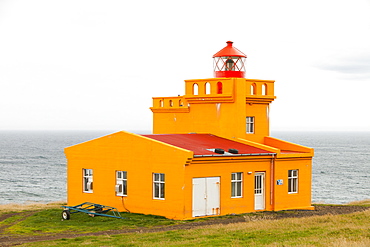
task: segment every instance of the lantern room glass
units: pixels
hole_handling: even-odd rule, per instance
[[[245,57],[230,56],[227,56],[223,57],[214,57],[214,71],[245,71]]]

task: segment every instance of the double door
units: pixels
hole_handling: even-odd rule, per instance
[[[192,212],[192,216],[195,217],[199,216],[216,215],[220,215],[220,177],[205,177],[201,178],[193,178],[193,193]]]
[[[220,177],[204,177],[202,178],[193,178],[192,184],[193,186],[192,193],[193,191],[192,206],[192,216],[195,217],[199,216],[218,215],[220,214]],[[259,172],[254,174],[254,210],[265,210],[265,172]]]

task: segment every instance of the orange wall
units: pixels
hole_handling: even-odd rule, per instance
[[[209,160],[199,161],[193,161],[187,168],[185,173],[186,183],[186,192],[185,196],[190,199],[185,201],[185,218],[191,218],[192,214],[192,178],[203,177],[221,177],[221,182],[220,200],[221,215],[246,213],[247,212],[254,212],[254,176],[256,172],[265,172],[265,210],[309,209],[313,209],[311,205],[311,160],[306,158],[298,159],[276,159],[275,163],[274,174],[271,173],[272,159],[264,157],[252,158],[242,160],[214,161]],[[243,198],[231,198],[231,172],[243,172]],[[295,170],[299,170],[298,185],[298,193],[292,194],[288,194],[288,170]],[[276,185],[277,179],[283,179],[283,185]]]
[[[312,165],[311,158],[280,158],[282,159],[277,159],[275,165],[276,169],[275,176],[275,181],[278,179],[283,179],[283,185],[275,185],[276,194],[275,199],[275,206],[274,210],[299,209],[314,209],[311,206],[311,189],[312,169]],[[298,169],[298,193],[288,193],[288,170],[295,170]]]
[[[230,162],[230,160],[219,161],[203,160],[195,161],[188,166],[185,173],[186,185],[186,198],[190,199],[185,201],[185,218],[192,218],[192,178],[205,177],[220,177],[220,203],[221,215],[225,215],[234,213],[237,214],[256,211],[254,209],[254,176],[255,172],[266,172],[265,177],[265,189],[266,201],[265,199],[266,210],[271,210],[269,191],[270,191],[270,160],[272,159],[259,157],[260,158],[252,158],[236,160]],[[231,172],[243,172],[243,186],[242,190],[243,198],[231,198]],[[248,172],[252,172],[252,174],[248,174]]]
[[[65,149],[68,164],[67,179],[67,201],[68,205],[75,205],[86,201],[116,207],[121,211],[125,210],[123,205],[132,212],[148,214],[165,215],[170,218],[176,218],[183,213],[184,196],[183,192],[185,163],[193,156],[192,152],[171,146],[143,137],[125,132],[120,132],[110,135],[74,146]],[[165,181],[167,185],[166,190],[165,200],[153,199],[153,182],[152,173],[166,173]],[[115,196],[115,186],[116,182],[115,175],[116,170],[127,171],[128,183],[128,193],[127,197]],[[93,193],[83,193],[83,178],[82,169],[93,169]],[[177,192],[171,194],[171,190]]]
[[[200,157],[193,159],[193,153],[189,151],[159,142],[145,137],[125,132],[119,132],[64,149],[68,160],[67,182],[68,205],[76,205],[86,201],[117,207],[119,211],[131,210],[131,212],[160,215],[174,219],[192,219],[192,179],[200,177],[220,177],[220,205],[220,215],[254,212],[254,173],[259,172],[265,172],[265,204],[266,210],[279,210],[297,208],[310,209],[311,201],[311,158],[276,158],[274,175],[271,171],[273,157],[269,156],[254,156],[210,158]],[[153,199],[153,180],[152,175],[154,173],[165,173],[165,200]],[[124,197],[114,195],[116,182],[115,175],[116,170],[127,171],[128,185],[128,195]],[[243,172],[243,198],[231,198],[231,176],[232,172]],[[287,181],[288,169],[299,169],[299,194],[288,194]],[[94,184],[93,193],[83,193],[83,178],[82,169],[93,169],[93,178]],[[276,185],[276,179],[284,179],[284,185]],[[271,188],[275,195],[271,201]]]
[[[260,143],[264,143],[263,142],[265,136],[269,136],[269,120],[268,115],[269,105],[267,104],[254,104],[250,105],[248,104],[245,111],[246,111],[245,115],[249,117],[251,117],[250,116],[255,118],[255,134],[245,134],[244,132],[245,139],[253,141]]]
[[[208,78],[210,79],[188,80],[185,81],[185,95],[177,97],[157,97],[153,98],[153,107],[150,108],[153,112],[153,134],[178,133],[209,133],[228,138],[243,138],[262,143],[264,137],[269,135],[269,125],[268,112],[269,104],[275,99],[274,92],[274,81],[246,79],[242,78]],[[246,116],[251,116],[255,117],[255,134],[246,134]],[[222,94],[217,94],[217,83],[222,82]],[[194,95],[193,88],[194,83],[198,85],[199,91],[198,95]],[[211,90],[209,94],[206,94],[205,85],[209,82]],[[266,85],[266,95],[262,95],[262,86]],[[255,85],[254,95],[251,90],[251,85]]]

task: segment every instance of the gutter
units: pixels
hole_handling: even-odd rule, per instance
[[[194,155],[194,158],[203,157],[227,157],[244,156],[264,156],[268,155],[273,157],[277,154],[275,153],[253,153],[251,154],[226,154],[222,155],[218,154],[200,155]]]

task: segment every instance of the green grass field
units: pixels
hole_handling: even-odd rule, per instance
[[[190,221],[176,221],[157,216],[136,214],[122,214],[127,220],[104,217],[90,217],[85,214],[72,214],[71,220],[61,221],[61,208],[41,209],[35,214],[22,220],[22,215],[15,215],[1,222],[0,227],[5,226],[0,236],[36,236],[42,234],[60,234],[68,232],[78,233],[95,232],[109,230],[138,229],[138,232],[113,235],[90,236],[71,238],[64,238],[56,240],[23,244],[22,246],[138,246],[370,246],[370,210],[344,215],[336,215],[316,216],[304,218],[287,218],[276,220],[260,220],[224,225],[214,225],[202,226],[188,230],[176,230],[151,233],[140,233],[140,227],[152,228],[163,226],[183,224]],[[358,203],[368,206],[368,202]]]

